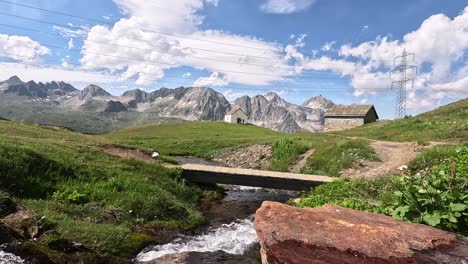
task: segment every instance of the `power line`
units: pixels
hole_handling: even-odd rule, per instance
[[[275,49],[267,49],[249,46],[241,45],[234,44],[209,40],[196,38],[175,34],[164,32],[153,30],[144,29],[136,27],[121,26],[123,27],[131,29],[144,31],[158,34],[187,39],[199,41],[203,42],[212,43],[230,46],[243,48],[247,48],[259,50],[268,51],[279,52]],[[20,6],[28,8],[46,12],[60,15],[80,19],[100,23],[109,25],[113,26],[114,24],[110,22],[74,15],[62,12],[50,10],[33,6],[22,4],[10,2],[11,1],[0,0],[0,2],[6,3],[12,5]]]
[[[68,69],[49,67],[51,66],[44,67],[44,65],[38,63],[26,62],[10,62],[13,63],[25,65],[39,66],[44,68],[57,69],[64,71],[73,72],[84,73],[98,76],[99,77],[103,77],[116,78],[116,76],[104,74],[92,73],[84,71],[80,71]],[[305,90],[285,90],[288,92],[336,92],[340,93],[347,92],[352,92],[355,90],[333,89],[322,89],[324,88],[316,89],[313,87],[308,87],[313,89]],[[225,89],[231,89],[259,91],[271,91],[275,89],[267,88],[259,88],[243,87],[230,85],[223,87],[218,87]],[[186,83],[180,82],[166,81],[162,81],[159,83],[170,83],[180,85],[186,85],[190,86],[191,85]],[[379,89],[365,90],[363,91],[380,92],[385,92],[390,90],[388,87],[383,89]],[[142,80],[151,81],[155,81],[151,79],[140,78]],[[275,88],[282,87],[275,85]]]
[[[244,58],[249,57],[268,60],[274,60],[279,58],[277,58],[260,56],[256,55],[234,53],[222,51],[218,51],[193,47],[180,45],[179,47],[184,48],[220,54],[238,56]],[[42,23],[58,27],[69,28],[69,29],[84,30],[80,27],[61,24],[55,23],[43,20],[2,12],[0,10],[0,14],[41,23]],[[142,41],[147,43],[153,46],[170,45],[165,42],[152,41],[144,39],[138,38],[132,38],[124,36],[120,38],[124,38],[132,40]],[[53,35],[57,35],[63,38],[63,35],[54,33],[45,32],[38,30],[15,26],[10,25],[6,24],[2,24],[3,26],[26,30],[35,32],[43,34]],[[336,62],[327,62],[313,61],[317,64],[330,65],[336,65]],[[302,69],[303,72],[322,72],[322,71]],[[82,39],[84,40],[85,38],[81,36],[73,36],[72,38]],[[117,44],[105,42],[96,42],[98,43],[104,43],[110,45],[117,45]],[[245,62],[234,62],[237,64],[250,64]],[[368,73],[354,73],[354,75],[361,74],[370,74]],[[249,65],[255,65],[254,63]],[[209,58],[203,58],[206,59],[211,59]],[[97,41],[90,41],[95,42]]]
[[[218,59],[201,57],[189,55],[190,58],[194,58],[212,61],[224,62],[227,63],[243,65],[247,65],[271,68],[283,69],[293,71],[294,66],[283,67],[267,65],[263,64],[259,64],[243,62],[236,62]],[[43,31],[29,28],[20,27],[12,25],[0,23],[0,26],[8,27],[27,31],[34,32],[46,35],[61,37],[63,37],[61,34],[48,32]],[[155,50],[129,46],[105,42],[86,39],[86,41],[101,44],[119,47],[132,49],[136,49],[150,52],[163,53]],[[307,70],[303,71],[318,72],[322,72],[324,71]],[[372,74],[370,73],[355,73],[358,74]],[[74,38],[85,39],[82,37],[76,37]],[[373,78],[374,81],[377,78]],[[384,78],[387,79],[389,78]]]
[[[151,60],[133,58],[118,56],[116,55],[93,52],[85,50],[81,50],[73,48],[66,48],[58,46],[47,44],[41,44],[42,46],[52,48],[82,53],[86,53],[101,56],[116,58],[126,60],[145,62],[156,64],[166,65],[179,68],[180,64],[176,64],[170,63]],[[283,75],[263,73],[247,72],[241,71],[237,71],[222,69],[218,69],[206,67],[211,71],[216,72],[224,72],[240,74],[252,75],[256,75],[276,77],[284,78],[289,76],[287,75]],[[321,78],[312,77],[310,76],[300,77],[303,79],[314,79],[316,80]],[[343,79],[341,78],[322,78],[325,79]],[[4,36],[0,36],[0,37],[5,38]]]
[[[56,11],[27,5],[10,2],[11,1],[0,0],[0,1],[8,4],[20,6],[37,10],[52,13],[79,19],[86,20],[94,22],[106,24],[114,27],[114,23],[97,19],[88,18],[84,17]],[[150,32],[160,34],[179,37],[184,38],[215,43],[227,45],[232,45],[241,47],[254,49],[272,52],[279,52],[284,53],[284,51],[276,49],[266,49],[248,46],[231,44],[232,43],[221,43],[213,41],[205,40],[167,33],[160,33],[156,31],[134,27],[129,27],[123,26],[121,27],[127,28]],[[81,28],[68,25],[61,24],[57,24],[37,19],[29,18],[17,15],[0,12],[0,13],[8,16],[12,16],[38,22],[45,23],[57,26],[72,28],[81,29]],[[246,56],[265,59],[271,59],[273,58],[254,55],[239,54],[224,52],[220,52],[221,53],[234,55],[239,56]],[[313,54],[304,52],[300,52],[311,57],[315,56]],[[194,49],[203,50],[209,52],[219,52],[212,50],[210,51],[205,49],[193,48]],[[333,64],[335,63],[317,62],[315,63],[322,64]],[[149,40],[135,39],[136,40],[145,41]],[[166,44],[165,42],[161,44]]]

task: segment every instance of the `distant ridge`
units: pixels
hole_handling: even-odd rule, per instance
[[[251,123],[260,126],[281,132],[292,133],[300,131],[318,132],[323,130],[324,112],[333,102],[321,96],[311,98],[306,106],[302,106],[290,103],[274,92],[252,97],[243,96],[231,103],[226,99],[224,95],[209,87],[194,87],[162,88],[149,92],[138,89],[132,89],[125,91],[119,96],[113,95],[98,85],[91,84],[80,90],[65,82],[59,82],[37,83],[33,81],[23,82],[18,76],[12,76],[8,80],[0,82],[0,115],[13,120],[18,120],[30,123],[42,123],[71,128],[77,131],[91,133],[104,133],[130,126],[154,124],[161,122],[179,122],[183,120],[192,121],[202,120],[209,121],[220,121],[224,119],[225,114],[235,107],[240,107],[249,115]]]

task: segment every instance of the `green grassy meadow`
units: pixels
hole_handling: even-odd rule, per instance
[[[398,120],[386,121],[369,124],[364,126],[335,133],[339,135],[354,137],[360,137],[372,139],[391,141],[417,141],[421,142],[434,141],[468,142],[468,99],[464,99],[453,103],[419,115],[414,117],[409,117]]]
[[[33,210],[38,216],[37,221],[46,221],[67,240],[79,242],[101,254],[132,256],[148,242],[150,237],[134,231],[136,227],[143,225],[193,227],[205,221],[198,209],[198,201],[204,190],[197,186],[188,184],[183,181],[178,170],[164,168],[156,164],[149,164],[134,160],[111,157],[100,150],[100,146],[113,143],[105,138],[74,133],[60,128],[26,125],[9,121],[0,121],[0,182],[1,190],[8,193],[17,202]]]
[[[210,159],[218,152],[230,148],[253,144],[273,144],[273,157],[270,170],[287,172],[291,165],[295,163],[298,157],[309,149],[316,149],[319,154],[312,156],[308,162],[309,166],[305,169],[303,173],[337,176],[340,170],[351,167],[353,162],[358,159],[364,159],[375,160],[375,154],[365,140],[357,140],[344,138],[333,135],[310,133],[304,133],[286,134],[251,125],[230,124],[222,122],[188,122],[190,123],[168,124],[156,125],[126,129],[105,135],[106,139],[115,141],[122,145],[147,150],[156,150],[165,155],[190,155]]]

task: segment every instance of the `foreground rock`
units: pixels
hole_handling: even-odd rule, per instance
[[[378,214],[361,212],[332,205],[326,205],[320,208],[301,209],[274,202],[263,202],[262,207],[257,210],[254,224],[261,246],[262,260],[264,264],[273,264],[286,263],[290,264],[327,263],[468,263],[468,242],[459,238],[454,234],[420,224],[415,224],[396,221],[390,217]]]

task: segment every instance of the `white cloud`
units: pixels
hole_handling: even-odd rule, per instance
[[[326,51],[326,52],[331,50],[336,43],[336,41],[329,41],[331,42],[326,42],[321,48],[322,51]]]
[[[73,38],[70,38],[69,42],[68,43],[68,47],[69,49],[73,49],[74,47],[74,43]]]
[[[76,26],[71,23],[67,23],[68,27],[56,26],[54,25],[52,28],[57,31],[61,36],[69,38],[77,38],[84,37],[87,35],[90,28],[86,26]]]
[[[310,6],[316,2],[316,0],[267,0],[260,6],[260,10],[266,13],[279,14],[289,14],[299,12],[305,10],[310,7]]]
[[[362,31],[367,31],[369,27],[368,25],[364,25],[361,30]]]
[[[0,34],[0,57],[5,57],[10,58],[21,61],[33,61],[39,58],[40,56],[45,55],[50,53],[49,49],[41,45],[37,42],[28,37],[2,34]]]
[[[109,16],[102,16],[102,18],[106,20],[110,20],[112,18]]]
[[[187,72],[182,75],[183,78],[187,78],[192,76],[191,72]]]
[[[379,37],[374,41],[365,42],[355,47],[348,45],[343,45],[340,49],[340,54],[346,58],[355,58],[366,60],[370,68],[376,68],[380,66],[392,67],[394,57],[399,56],[405,47],[409,52],[414,52],[416,57],[416,64],[421,65],[424,63],[430,65],[430,70],[423,68],[419,71],[428,73],[427,75],[421,74],[426,79],[430,78],[430,82],[423,80],[419,77],[415,82],[415,86],[409,94],[408,98],[414,101],[407,103],[410,108],[426,107],[431,104],[436,105],[442,98],[459,98],[467,95],[468,79],[466,75],[468,71],[463,68],[458,71],[452,79],[454,64],[459,62],[466,52],[468,45],[468,6],[460,14],[452,19],[443,14],[434,15],[426,19],[418,29],[405,35],[402,41],[396,40],[392,40],[388,37]],[[364,83],[353,79],[353,86],[358,89],[359,87],[366,86],[379,85],[372,82]],[[432,78],[429,76],[437,76],[437,78]]]
[[[253,85],[265,85],[282,79],[291,73],[291,68],[281,52],[282,47],[277,44],[267,42],[251,36],[236,35],[217,30],[200,30],[198,28],[205,18],[198,13],[208,5],[215,5],[218,1],[196,0],[185,0],[168,2],[161,0],[155,0],[150,3],[145,0],[114,0],[128,18],[123,18],[110,28],[102,25],[95,26],[90,30],[82,50],[83,56],[80,63],[87,69],[105,69],[120,73],[123,79],[137,77],[137,84],[147,84],[164,77],[164,70],[186,66],[211,72],[218,72],[232,82]],[[170,32],[180,37],[154,33],[157,32]],[[105,45],[93,41],[116,44],[121,46]],[[153,32],[139,30],[135,28],[151,29]],[[233,55],[227,53],[244,54],[241,56]],[[120,46],[135,47],[139,48],[125,48]],[[258,57],[272,58],[267,60]],[[103,56],[97,54],[104,54],[112,56]],[[165,5],[165,10],[159,7]],[[253,46],[257,49],[246,48]]]
[[[247,93],[249,92],[243,92],[235,91],[231,89],[228,89],[222,93],[223,95],[227,100],[232,102],[233,101],[240,97],[247,95],[252,96]]]
[[[59,80],[72,83],[81,82],[88,83],[108,83],[117,81],[117,78],[110,76],[98,73],[74,70],[69,70],[50,67],[42,67],[35,65],[27,65],[19,63],[9,62],[0,62],[0,80],[4,80],[14,75],[18,75],[22,80],[33,80],[39,82],[47,82]]]
[[[217,72],[213,72],[209,77],[203,77],[196,79],[192,85],[194,87],[199,87],[220,86],[224,86],[229,85],[229,82],[227,77]]]

